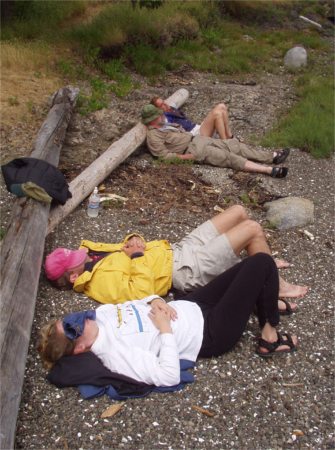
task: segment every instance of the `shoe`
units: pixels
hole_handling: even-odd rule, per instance
[[[258,346],[265,348],[268,352],[260,351],[259,348],[256,350],[256,354],[262,357],[266,358],[271,357],[277,354],[287,353],[291,353],[297,351],[297,346],[293,342],[291,336],[287,333],[279,334],[281,333],[277,332],[277,336],[278,338],[276,342],[271,343],[261,338],[258,339]],[[283,345],[290,347],[285,349],[280,350],[276,350]]]
[[[289,148],[285,148],[282,150],[277,152],[277,154],[273,159],[273,164],[280,164],[284,162],[289,155],[290,154],[290,150]]]
[[[288,172],[288,168],[284,167],[274,167],[271,172],[270,176],[276,178],[285,178]]]
[[[299,307],[297,307],[293,309],[290,303],[287,301],[281,298],[279,300],[283,302],[285,305],[285,309],[280,309],[279,307],[279,314],[282,315],[290,315],[294,313],[295,313],[298,308]]]

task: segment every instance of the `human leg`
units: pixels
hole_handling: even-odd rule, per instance
[[[219,235],[225,233],[238,224],[248,219],[249,219],[248,213],[244,207],[240,205],[235,205],[230,207],[221,213],[211,218],[211,221],[217,230]]]
[[[206,283],[222,272],[238,262],[237,258],[242,250],[246,250],[249,256],[261,252],[271,255],[271,251],[268,245],[261,225],[249,218],[245,209],[238,204],[211,218],[212,227],[208,227],[208,222],[202,224],[177,244],[173,246],[175,258],[173,272],[173,284],[176,288],[184,291],[193,289]],[[293,285],[280,278],[280,297],[295,298],[304,296],[309,288],[305,286]],[[194,258],[194,262],[190,266],[202,268],[202,273],[195,276],[194,272],[185,262],[190,257]],[[229,243],[228,249],[225,242],[217,238],[221,235],[225,235]],[[279,305],[281,310],[287,309],[281,301]],[[295,303],[291,303],[292,311],[298,307]],[[186,259],[182,254],[184,249],[188,255]],[[286,262],[280,261],[281,266]]]
[[[256,306],[258,311],[260,326],[264,327],[267,322],[274,328],[278,323],[279,319],[277,302],[278,294],[278,273],[273,259],[265,254],[258,254],[244,260],[218,277],[206,286],[195,291],[186,296],[186,300],[194,301],[199,305],[203,312],[205,320],[204,331],[204,338],[200,356],[209,356],[218,355],[230,350],[240,338],[245,328],[251,314]]]
[[[271,251],[267,242],[263,229],[259,223],[249,219],[244,221],[227,231],[226,235],[230,243],[232,248],[237,256],[244,248],[250,256],[260,252],[271,255]],[[281,276],[280,281],[279,297],[296,298],[304,296],[307,292],[308,288],[305,286],[294,285],[285,281]],[[285,309],[285,305],[281,302],[279,308]],[[291,308],[295,309],[297,305],[295,304],[291,304]]]
[[[213,108],[207,115],[201,125],[200,130],[200,135],[203,136],[211,137],[215,131],[218,133],[221,139],[231,139],[232,135],[229,123],[228,112],[226,105],[224,103],[220,103]]]
[[[271,175],[272,171],[272,168],[273,167],[264,165],[248,160],[245,162],[244,169],[242,169],[246,172],[256,173],[260,173],[268,175]]]

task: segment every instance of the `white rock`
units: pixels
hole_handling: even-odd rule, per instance
[[[287,51],[285,55],[284,60],[284,64],[287,68],[292,69],[296,69],[307,65],[307,52],[304,47],[300,46],[296,46]]]

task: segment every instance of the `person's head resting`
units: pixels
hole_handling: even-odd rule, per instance
[[[86,311],[69,314],[62,320],[54,320],[50,322],[41,329],[39,339],[37,345],[37,349],[41,357],[44,366],[49,369],[53,366],[55,362],[63,356],[70,355],[74,355],[89,351],[97,337],[99,330],[95,320],[95,310]]]
[[[45,258],[45,273],[51,284],[59,289],[72,289],[74,283],[78,276],[84,272],[85,262],[88,260],[87,249],[71,250],[64,248],[57,248]]]
[[[158,96],[154,96],[149,103],[166,112],[170,111],[171,108],[162,98]]]
[[[163,111],[160,109],[151,104],[146,104],[143,108],[141,112],[141,119],[143,124],[146,125],[157,125],[165,122]]]

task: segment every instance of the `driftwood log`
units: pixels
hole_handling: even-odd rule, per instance
[[[49,217],[48,234],[93,191],[94,187],[101,183],[109,174],[145,141],[146,135],[146,127],[139,123],[120,139],[112,144],[109,148],[86,169],[70,183],[69,188],[72,194],[72,198],[67,201],[65,205],[60,205],[52,209]],[[167,99],[167,103],[173,103],[178,107],[182,105],[187,99],[189,94],[186,89],[180,89]]]
[[[32,199],[22,198],[15,201],[10,224],[1,247],[0,314],[1,375],[0,449],[14,449],[15,430],[21,395],[26,361],[34,312],[39,279],[42,262],[50,205],[39,202]],[[59,154],[79,91],[78,89],[68,87],[58,90],[52,100],[52,106],[45,121],[39,131],[31,157],[43,159],[57,167],[59,160]]]

